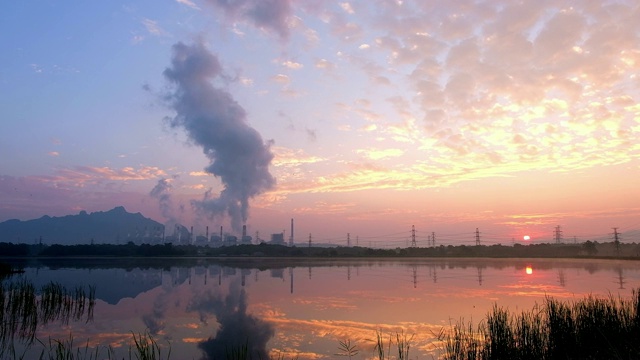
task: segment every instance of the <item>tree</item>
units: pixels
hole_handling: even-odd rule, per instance
[[[589,256],[593,256],[593,255],[597,254],[598,251],[595,242],[587,241],[583,244],[583,248]]]

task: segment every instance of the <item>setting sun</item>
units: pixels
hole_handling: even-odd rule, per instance
[[[529,241],[530,240],[530,236],[529,235],[525,235],[523,238],[524,241]]]
[[[533,274],[533,270],[531,266],[527,266],[525,270],[525,271],[527,275],[531,275]]]

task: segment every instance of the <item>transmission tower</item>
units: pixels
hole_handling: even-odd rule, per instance
[[[560,225],[556,226],[554,233],[555,242],[556,244],[560,244],[562,239],[562,233]]]
[[[309,244],[309,248],[313,247],[312,246],[312,237],[311,233],[309,233],[308,244]]]
[[[350,247],[351,246],[350,239],[350,233],[347,233],[347,247]]]
[[[415,226],[413,224],[412,227],[412,236],[411,247],[417,247],[416,240]]]
[[[432,244],[435,248],[435,232],[432,232]]]
[[[475,236],[476,246],[480,246],[480,233],[478,228],[476,228]]]
[[[613,235],[614,237],[614,243],[616,247],[616,251],[619,252],[620,246],[620,233],[616,230],[619,228],[615,227],[611,229],[615,230],[614,231]]]

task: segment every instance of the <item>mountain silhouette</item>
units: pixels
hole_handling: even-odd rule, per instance
[[[34,243],[41,242],[48,245],[55,244],[67,245],[97,243],[123,244],[130,241],[138,243],[143,242],[154,242],[162,239],[164,227],[161,223],[145,217],[140,213],[128,213],[124,207],[120,206],[107,211],[94,212],[90,214],[83,210],[79,214],[59,217],[53,217],[46,215],[40,218],[24,221],[14,219],[0,223],[0,242],[23,243]]]

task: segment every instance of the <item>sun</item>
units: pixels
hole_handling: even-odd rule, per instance
[[[525,235],[523,238],[524,241],[529,241],[531,239],[529,235]]]

